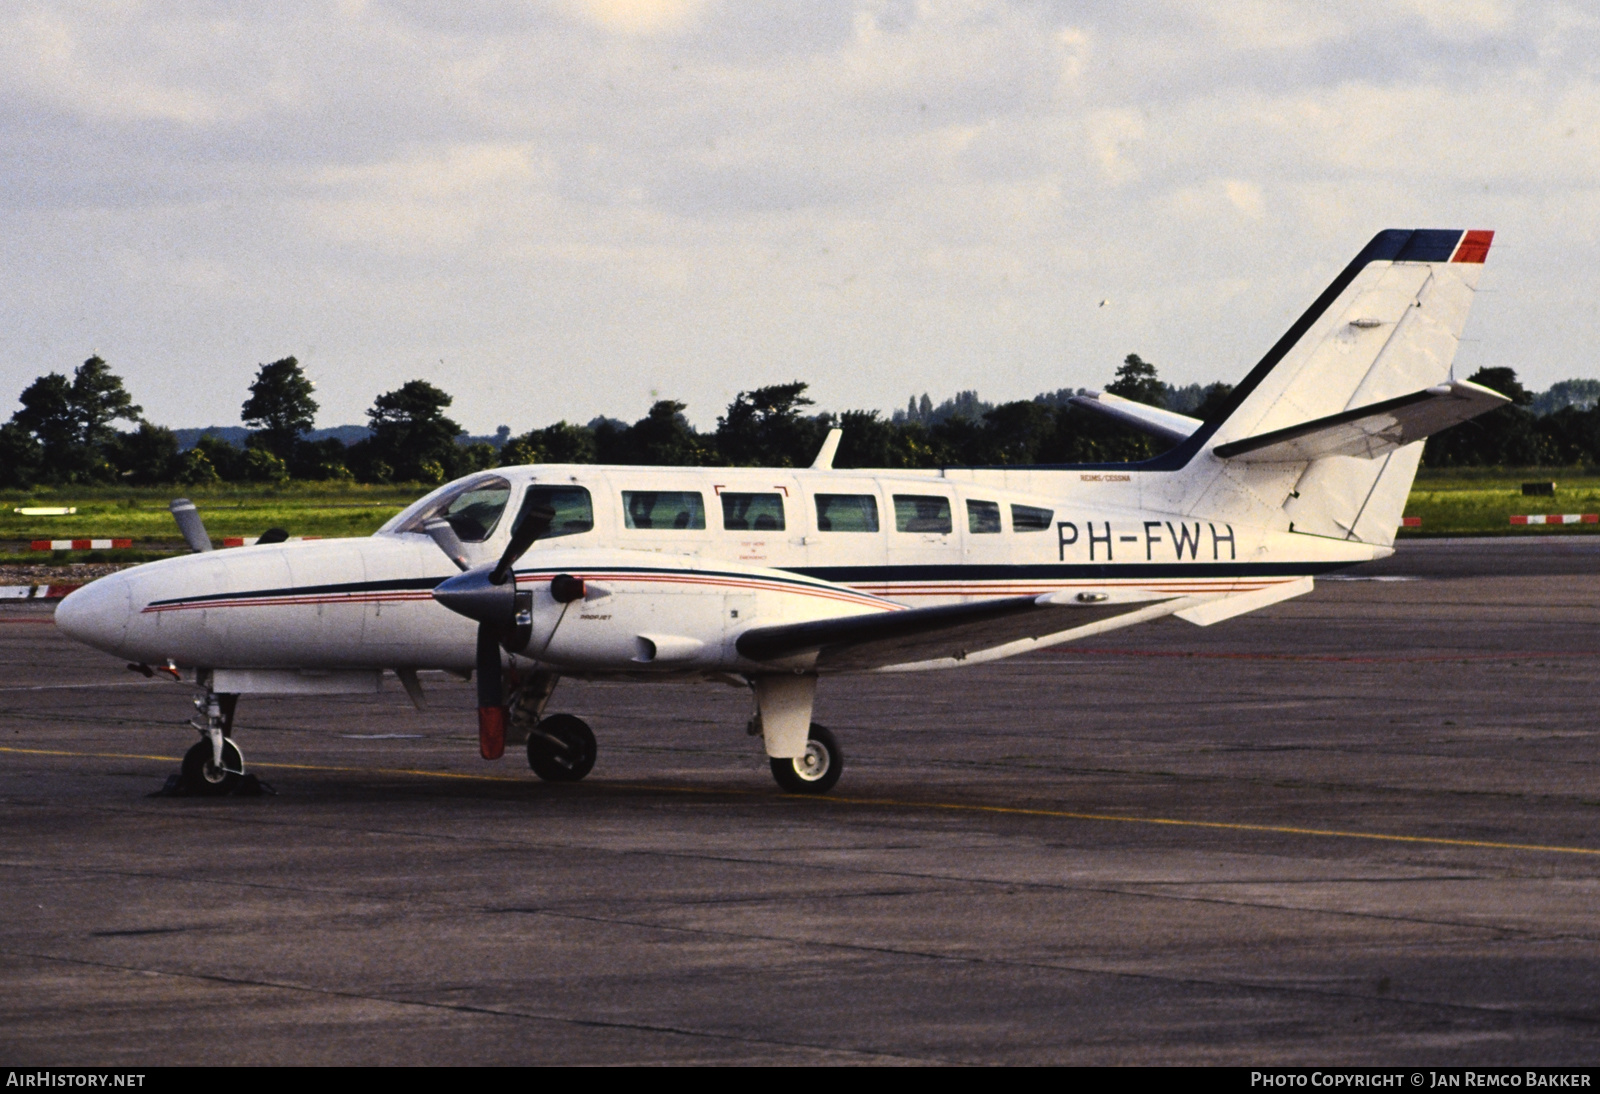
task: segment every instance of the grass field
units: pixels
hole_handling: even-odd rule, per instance
[[[135,561],[182,549],[181,538],[167,505],[174,496],[187,496],[197,504],[213,540],[236,536],[256,536],[275,526],[297,536],[341,537],[367,535],[429,489],[422,486],[366,486],[355,484],[306,483],[275,487],[233,485],[205,488],[72,488],[0,493],[0,541],[11,541],[13,558],[20,551],[42,561],[53,556],[28,551],[26,542],[38,539],[98,538],[131,538],[135,550],[103,553],[105,558]],[[71,506],[78,512],[68,516],[28,516],[14,512],[17,507]],[[88,552],[56,553],[54,559],[88,559]]]
[[[38,539],[132,538],[133,551],[95,553],[95,559],[138,561],[183,549],[167,503],[180,493],[197,502],[212,538],[259,535],[268,528],[281,527],[292,535],[330,537],[367,535],[428,489],[422,486],[366,486],[354,484],[306,483],[279,487],[228,485],[211,488],[61,488],[23,492],[0,492],[0,542],[10,542],[9,554],[17,561],[44,560],[53,556],[28,551],[26,542]],[[1403,535],[1531,534],[1594,534],[1598,525],[1515,527],[1508,520],[1512,514],[1600,512],[1600,473],[1548,468],[1423,471],[1413,489],[1405,514],[1422,520],[1421,528],[1404,530]],[[14,511],[17,507],[74,506],[77,514],[57,517],[25,516]],[[1556,497],[1523,497],[1520,486],[1528,481],[1556,481]],[[89,552],[54,553],[55,561],[89,559]]]
[[[1600,525],[1554,526],[1512,526],[1508,518],[1514,514],[1600,513],[1600,475],[1581,469],[1488,469],[1423,470],[1414,484],[1404,515],[1422,518],[1421,528],[1402,530],[1402,535],[1580,535],[1600,532]],[[1522,496],[1522,482],[1556,482],[1555,497]]]

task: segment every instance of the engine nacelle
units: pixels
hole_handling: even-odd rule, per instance
[[[740,656],[734,646],[739,636],[753,627],[891,610],[898,606],[842,586],[789,572],[655,552],[545,549],[526,557],[515,573],[515,590],[487,590],[485,571],[470,571],[439,585],[434,597],[447,606],[483,621],[482,611],[509,611],[512,595],[520,602],[507,648],[521,656],[572,671],[655,671],[772,669]]]

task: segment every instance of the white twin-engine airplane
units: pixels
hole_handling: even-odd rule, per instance
[[[544,779],[577,781],[593,767],[596,739],[581,719],[544,710],[561,676],[655,681],[699,676],[750,688],[775,780],[788,792],[824,792],[836,783],[844,758],[834,735],[810,721],[820,675],[940,669],[991,661],[1170,615],[1203,627],[1311,591],[1314,575],[1389,555],[1426,436],[1508,402],[1496,392],[1449,376],[1492,232],[1392,229],[1376,235],[1235,389],[1225,409],[1209,423],[1107,395],[1082,397],[1084,404],[1172,443],[1165,455],[1129,465],[956,467],[925,471],[834,470],[835,430],[810,469],[534,465],[474,474],[432,491],[365,539],[272,543],[215,553],[191,504],[172,505],[194,554],[135,567],[89,584],[60,603],[56,624],[77,641],[196,682],[201,739],[184,759],[184,780],[195,793],[228,793],[245,770],[230,730],[239,695],[375,692],[391,670],[420,707],[419,669],[477,675],[480,754],[498,760],[507,742],[525,743],[531,768]]]

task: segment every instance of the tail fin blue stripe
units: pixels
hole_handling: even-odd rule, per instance
[[[1462,230],[1417,230],[1412,232],[1410,238],[1395,257],[1394,261],[1413,262],[1449,262],[1463,234]]]

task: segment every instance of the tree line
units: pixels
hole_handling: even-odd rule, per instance
[[[996,405],[967,390],[935,406],[926,394],[886,417],[874,409],[817,414],[801,380],[740,392],[710,432],[698,432],[684,416],[685,403],[660,399],[635,423],[602,417],[583,425],[564,421],[515,436],[502,426],[494,442],[465,443],[462,427],[446,415],[453,397],[425,380],[413,380],[377,396],[368,412],[369,436],[355,443],[308,439],[318,409],[313,383],[293,356],[261,365],[240,413],[250,432],[243,448],[209,434],[185,451],[172,430],[149,421],[107,362],[94,355],[68,376],[53,372],[38,378],[19,395],[20,408],[0,429],[0,487],[127,482],[135,485],[352,480],[367,483],[439,483],[472,471],[528,463],[591,463],[696,466],[806,466],[835,425],[844,431],[835,467],[907,468],[970,465],[1131,462],[1155,456],[1166,446],[1110,419],[1070,404],[1072,388]],[[1430,439],[1423,460],[1430,466],[1562,466],[1600,464],[1600,381],[1567,380],[1538,395],[1526,391],[1510,368],[1488,368],[1470,378],[1511,397],[1513,403]],[[1130,353],[1105,391],[1209,421],[1226,408],[1232,387],[1223,383],[1174,387],[1160,380],[1156,367]]]

